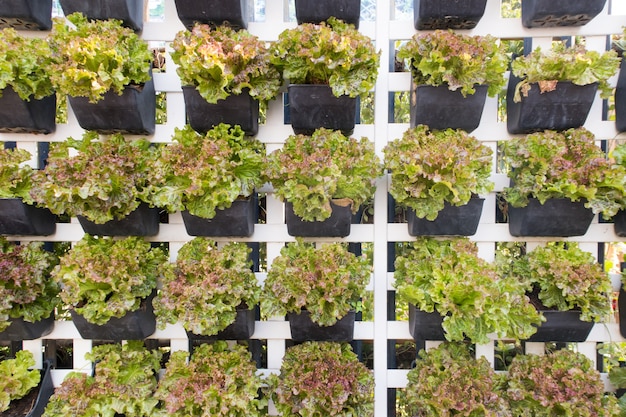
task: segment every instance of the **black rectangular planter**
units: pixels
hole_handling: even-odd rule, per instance
[[[619,291],[618,300],[618,304],[619,326],[620,334],[624,337],[626,337],[626,292],[622,286]],[[622,274],[624,271],[624,262],[621,263],[622,267]]]
[[[352,216],[351,205],[345,206],[339,206],[331,201],[332,212],[330,217],[323,221],[304,221],[293,212],[293,204],[289,202],[285,202],[285,214],[288,233],[290,236],[303,237],[344,237],[350,235]]]
[[[28,322],[20,318],[15,318],[9,319],[11,323],[4,331],[0,332],[0,340],[16,341],[27,340],[32,340],[40,338],[51,333],[54,328],[55,322],[55,316],[53,312],[49,317],[36,322]]]
[[[25,204],[21,199],[13,198],[0,199],[0,235],[47,236],[56,232],[56,216],[47,209]]]
[[[417,30],[456,29],[471,29],[475,27],[484,14],[486,5],[486,0],[413,0],[414,10],[414,25]]]
[[[252,235],[254,231],[254,227],[258,219],[258,200],[256,194],[245,199],[239,199],[233,202],[231,207],[223,210],[216,210],[216,216],[211,219],[202,218],[191,214],[187,211],[182,212],[183,221],[187,232],[190,236],[221,237],[248,237]]]
[[[114,19],[121,20],[124,26],[128,27],[137,32],[141,31],[143,27],[143,12],[144,0],[91,0],[87,1],[83,0],[59,0],[61,6],[66,16],[75,12],[80,12],[89,19],[100,20]]]
[[[606,0],[523,0],[521,5],[522,9],[522,24],[526,27],[530,28],[545,27],[570,26],[581,26],[586,24],[596,16],[603,10]]]
[[[476,233],[481,216],[484,199],[480,198],[471,198],[467,205],[459,206],[454,206],[445,201],[444,207],[439,213],[436,219],[432,221],[426,219],[417,217],[414,210],[410,209],[407,212],[409,235],[414,236],[471,236]]]
[[[237,314],[234,322],[229,325],[224,329],[220,331],[215,335],[200,335],[187,331],[188,338],[191,340],[247,340],[253,335],[255,328],[255,310],[242,307],[237,309]]]
[[[38,100],[31,97],[29,101],[22,100],[12,87],[8,86],[2,92],[2,96],[0,96],[0,133],[39,133],[48,134],[56,131],[56,93]]]
[[[191,30],[196,22],[201,23],[209,24],[213,26],[227,24],[236,29],[247,28],[250,13],[247,0],[175,0],[178,17],[188,30]]]
[[[574,202],[566,198],[558,199],[549,199],[542,205],[537,199],[531,198],[527,206],[523,207],[514,207],[508,205],[509,231],[512,236],[564,237],[581,236],[586,233],[594,216],[592,210],[584,207],[584,201]]]
[[[105,324],[99,325],[88,322],[83,316],[77,313],[74,309],[70,309],[70,314],[75,325],[82,338],[94,340],[111,340],[115,341],[124,340],[142,340],[153,334],[156,329],[156,319],[152,305],[152,301],[156,293],[154,291],[149,297],[143,300],[138,310],[130,312],[120,318],[112,318]]]
[[[326,20],[332,16],[343,21],[354,25],[358,30],[360,18],[360,10],[361,0],[295,0],[295,9],[296,19],[298,24],[305,23],[319,23]]]
[[[547,321],[540,324],[536,333],[526,340],[532,342],[585,342],[594,324],[593,322],[587,322],[580,320],[580,311],[565,311],[543,310],[541,312]]]
[[[11,27],[17,30],[50,30],[52,26],[52,0],[0,0],[0,29]]]
[[[147,203],[141,203],[138,208],[120,220],[112,220],[102,224],[95,223],[82,216],[77,216],[80,224],[85,232],[91,235],[108,236],[155,236],[159,230],[159,209],[150,207]]]
[[[524,134],[547,130],[556,130],[560,131],[583,126],[586,120],[596,95],[597,89],[597,83],[579,86],[567,81],[559,81],[553,91],[541,93],[537,83],[533,83],[527,97],[522,97],[520,102],[513,102],[515,88],[520,79],[512,75],[509,80],[506,99],[507,111],[507,131],[512,134]]]
[[[336,324],[329,326],[321,326],[311,321],[309,312],[305,310],[299,313],[288,313],[287,317],[290,325],[291,333],[291,339],[296,342],[313,341],[321,341],[348,342],[353,340],[354,336],[354,325],[356,315],[354,311],[349,311],[345,316],[338,320]]]
[[[436,310],[430,313],[417,309],[415,305],[409,303],[409,331],[414,340],[430,340],[441,341],[445,340],[445,333],[442,326],[443,318]]]
[[[484,85],[477,85],[475,94],[464,97],[459,90],[453,91],[449,90],[447,85],[436,86],[424,85],[417,85],[414,89],[415,94],[412,95],[410,102],[410,126],[414,127],[421,124],[426,125],[433,130],[440,130],[448,128],[464,130],[469,133],[476,129],[480,123],[487,94],[488,86]]]
[[[311,135],[315,130],[321,127],[334,130],[339,130],[347,137],[353,133],[356,122],[357,99],[345,95],[338,97],[334,95],[330,86],[326,85],[300,84],[290,84],[288,88],[288,94],[290,117],[292,128],[295,134]]]
[[[114,91],[107,91],[101,100],[95,103],[90,103],[87,97],[76,97],[68,96],[69,101],[80,126],[86,130],[91,130],[105,134],[109,134],[118,132],[131,134],[150,135],[155,132],[156,100],[153,77],[142,86],[127,86],[120,96]]]
[[[184,98],[187,122],[197,132],[205,133],[221,123],[232,125],[239,125],[246,134],[252,136],[258,134],[259,105],[259,101],[251,97],[247,88],[240,95],[232,95],[223,100],[219,100],[215,104],[207,102],[199,93],[195,87],[191,86],[182,86]]]
[[[622,237],[626,237],[626,211],[622,210],[621,210],[613,217],[614,225],[614,231],[617,236]]]

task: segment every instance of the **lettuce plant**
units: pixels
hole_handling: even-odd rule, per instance
[[[27,150],[16,148],[0,148],[0,198],[17,198],[22,199],[26,204],[31,204],[33,201],[30,195],[33,171],[32,167],[24,163],[30,160],[32,155]]]
[[[21,318],[27,322],[36,322],[49,317],[58,303],[59,287],[50,277],[50,272],[57,262],[57,258],[50,252],[43,249],[43,242],[25,242],[19,245],[7,241],[4,237],[0,237],[0,331],[4,331],[11,324],[10,319]]]
[[[490,180],[492,161],[492,150],[472,136],[461,130],[452,129],[429,131],[427,126],[421,125],[406,131],[402,138],[390,142],[384,149],[385,159],[385,167],[390,171],[391,177],[390,193],[399,205],[412,208],[418,217],[434,220],[447,202],[452,205],[459,206],[467,204],[473,195],[490,193],[494,185]]]
[[[476,359],[470,354],[468,347],[465,343],[444,342],[440,345],[427,351],[421,350],[418,359],[415,363],[415,367],[408,372],[408,381],[405,392],[400,401],[401,407],[411,416],[434,417],[453,416],[466,417],[491,416],[507,417],[511,415],[508,404],[503,397],[502,386],[503,378],[497,375],[488,361],[483,357]]]
[[[259,398],[259,393],[262,383],[250,354],[244,346],[240,345],[229,347],[226,341],[218,341],[212,344],[204,344],[195,348],[189,360],[187,352],[180,351],[172,353],[163,376],[160,380],[155,396],[162,402],[162,408],[152,416],[161,417],[189,417],[196,416],[253,417],[267,415],[267,398]]]
[[[354,26],[332,17],[320,24],[304,23],[280,33],[277,41],[270,46],[271,55],[270,60],[282,73],[283,77],[293,84],[325,84],[330,86],[335,96],[347,95],[351,97],[364,96],[374,87],[378,73],[380,53],[376,51],[374,43],[370,38],[362,34]]]
[[[268,316],[278,315],[283,316],[289,312],[300,313],[302,309],[308,310],[312,321],[322,326],[329,326],[334,324],[351,310],[356,310],[371,275],[371,266],[365,257],[358,257],[348,251],[346,247],[339,243],[325,244],[318,248],[298,240],[283,247],[279,256],[274,259],[264,284],[264,296],[261,301],[261,310]]]
[[[17,93],[22,100],[40,99],[54,94],[49,70],[52,54],[50,47],[45,39],[30,37],[19,35],[17,31],[11,28],[0,29],[0,96],[5,88],[9,86]]]
[[[236,31],[228,26],[219,26],[213,29],[208,25],[196,24],[191,31],[186,30],[178,32],[172,44],[171,60],[177,65],[177,72],[183,84],[195,86],[201,96],[210,103],[214,103],[231,95],[241,94],[243,89],[248,88],[251,97],[264,101],[268,101],[276,97],[282,85],[281,75],[269,60],[270,56],[266,44],[246,30]]]
[[[542,356],[536,355],[518,355],[513,359],[509,369],[505,392],[505,397],[509,403],[514,416],[527,417],[536,417],[561,416],[565,417],[588,416],[608,417],[619,415],[615,397],[611,394],[605,395],[603,382],[592,361],[580,353],[562,349]]]
[[[475,93],[475,85],[488,85],[488,94],[491,98],[497,95],[506,83],[505,73],[507,69],[508,61],[504,46],[494,37],[490,35],[483,36],[459,34],[452,31],[437,30],[429,33],[418,33],[398,50],[397,57],[407,62],[411,71],[413,80],[418,85],[424,84],[434,86],[446,85],[451,90],[455,91],[459,89],[464,96]]]
[[[559,81],[570,81],[576,85],[585,85],[597,83],[601,98],[609,98],[613,93],[613,89],[607,80],[617,73],[620,63],[620,59],[615,51],[611,50],[602,53],[597,51],[587,51],[583,44],[569,47],[563,42],[556,42],[549,51],[545,52],[539,47],[526,56],[520,56],[514,59],[511,65],[512,74],[522,79],[515,88],[514,102],[522,101],[522,96],[527,96],[533,84],[537,82],[537,86],[542,93],[554,90]]]
[[[121,95],[125,87],[131,85],[138,86],[150,80],[150,70],[153,57],[147,43],[143,40],[131,29],[123,27],[121,21],[116,19],[102,20],[89,20],[80,13],[73,13],[66,17],[72,25],[68,25],[64,18],[54,18],[52,30],[49,37],[50,46],[53,52],[53,63],[50,68],[52,84],[59,93],[77,97],[87,97],[91,103],[99,102],[107,91],[112,90]]]
[[[543,246],[538,247],[517,260],[513,262],[512,270],[517,279],[525,283],[528,287],[537,291],[539,299],[544,306],[562,311],[573,310],[581,310],[581,320],[600,322],[606,320],[611,313],[610,295],[613,290],[609,276],[595,259],[592,254],[579,248],[577,242],[551,242]]]
[[[459,238],[444,240],[423,237],[412,243],[407,244],[405,253],[395,260],[395,286],[400,299],[415,305],[418,309],[427,312],[438,312],[443,318],[442,326],[448,341],[461,341],[468,339],[475,343],[488,343],[490,333],[494,333],[503,338],[526,339],[536,332],[536,325],[540,324],[542,319],[525,294],[526,286],[515,278],[498,276],[494,265],[477,256],[478,249],[475,243],[466,238]]]
[[[145,139],[126,139],[120,134],[115,134],[99,139],[97,132],[85,132],[81,141],[69,137],[65,142],[52,144],[45,169],[34,174],[31,196],[36,202],[45,206],[55,214],[81,215],[98,224],[121,219],[133,211],[143,202],[153,205],[153,197],[158,188],[157,177],[154,166],[159,155],[158,150]]]
[[[562,132],[550,131],[540,132],[514,138],[503,144],[503,161],[508,169],[507,174],[511,180],[511,186],[503,188],[503,196],[509,204],[515,207],[527,206],[529,198],[537,198],[542,205],[548,198],[568,198],[573,201],[584,200],[586,207],[592,209],[594,213],[601,213],[608,218],[613,216],[626,203],[626,167],[612,164],[608,161],[604,152],[595,143],[595,136],[583,127],[566,130]]]
[[[219,124],[204,135],[197,133],[188,124],[182,129],[176,129],[173,139],[176,143],[171,144],[163,148],[158,167],[152,167],[158,172],[159,182],[163,187],[155,195],[156,206],[167,208],[170,212],[187,210],[193,215],[209,219],[215,216],[216,210],[228,208],[240,196],[247,197],[253,194],[255,187],[262,185],[262,171],[264,164],[264,146],[258,139],[247,137],[238,125],[232,127],[226,124]]]
[[[274,404],[281,415],[306,417],[325,416],[347,416],[374,417],[374,380],[372,372],[361,363],[349,345],[330,342],[306,342],[287,349],[280,371],[280,375],[272,375],[267,379]]]
[[[47,417],[62,417],[71,416],[82,417],[93,416],[112,417],[122,415],[129,417],[152,417],[157,411],[158,400],[154,396],[157,384],[157,375],[160,369],[161,353],[157,350],[147,350],[141,341],[129,341],[124,344],[112,344],[96,346],[86,355],[87,359],[96,362],[94,377],[81,372],[71,372],[52,395],[43,415]]]
[[[30,351],[21,350],[16,353],[15,358],[11,359],[6,359],[0,362],[0,412],[7,411],[10,407],[10,401],[24,397],[28,392],[39,384],[41,377],[40,371],[36,369],[28,369],[35,366],[35,361]]]
[[[214,335],[235,321],[238,307],[243,304],[251,309],[258,304],[261,290],[254,274],[250,269],[251,263],[248,258],[250,250],[244,243],[231,242],[218,249],[216,241],[201,237],[196,237],[183,245],[178,253],[174,273],[164,277],[159,295],[154,299],[153,303],[160,328],[164,328],[166,323],[181,322],[185,329],[199,335]]]
[[[292,135],[287,138],[282,148],[273,152],[267,157],[266,176],[273,186],[276,196],[293,204],[294,213],[306,221],[321,221],[330,217],[332,211],[330,201],[341,199],[351,204],[352,212],[356,213],[362,204],[372,197],[375,191],[375,179],[382,174],[382,167],[375,153],[373,144],[366,138],[357,139],[345,136],[339,131],[319,128],[311,135]]]
[[[148,297],[156,288],[158,278],[172,272],[167,257],[160,248],[151,248],[150,243],[134,235],[118,241],[108,237],[94,237],[86,234],[68,253],[61,257],[60,262],[52,272],[53,277],[61,286],[60,298],[89,322],[100,325],[107,323],[112,316],[119,318],[139,308],[142,300]]]

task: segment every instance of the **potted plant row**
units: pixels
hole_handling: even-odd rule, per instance
[[[591,360],[580,353],[565,349],[552,351],[544,355],[520,354],[515,356],[505,373],[496,373],[484,357],[476,358],[466,343],[442,343],[436,348],[421,352],[414,368],[409,371],[406,394],[400,398],[400,406],[411,414],[432,417],[444,415],[472,416],[479,415],[520,416],[563,416],[594,415],[606,417],[619,415],[619,408],[613,394],[605,394],[602,379]]]
[[[155,248],[141,238],[133,236],[118,240],[108,237],[94,237],[87,234],[70,249],[70,251],[61,257],[59,263],[52,272],[53,279],[61,286],[60,298],[69,308],[72,319],[82,337],[86,339],[125,340],[145,339],[156,330],[156,318],[153,310],[152,301],[156,293],[157,280],[171,272],[171,267],[163,250]]]
[[[290,325],[292,341],[312,340],[352,341],[355,315],[371,275],[371,267],[368,260],[363,257],[359,257],[348,251],[346,245],[339,243],[327,243],[316,249],[312,244],[298,240],[286,245],[281,251],[280,256],[273,261],[264,284],[264,294],[261,300],[261,311],[267,317],[287,315]]]
[[[249,135],[255,135],[258,131],[259,108],[277,96],[282,85],[281,75],[269,59],[270,55],[265,43],[245,30],[235,31],[231,26],[220,26],[213,28],[206,24],[197,24],[190,30],[179,31],[171,45],[173,50],[171,54],[172,61],[177,65],[177,72],[182,82],[187,121],[195,131],[204,133],[220,123],[238,125]]]
[[[0,155],[0,194],[0,235],[34,235],[45,236],[53,234],[56,229],[56,217],[48,208],[37,206],[31,196],[32,184],[34,170],[26,162],[31,159],[31,154],[27,150],[16,148],[0,148]]]
[[[66,214],[77,218],[85,232],[94,235],[123,236],[152,236],[157,234],[159,229],[159,210],[155,205],[155,194],[158,189],[157,177],[154,167],[159,156],[159,150],[144,139],[127,139],[119,133],[101,137],[95,131],[87,131],[79,141],[71,137],[62,142],[52,143],[45,168],[33,174],[33,185],[30,196],[38,203],[48,208],[57,215]]]
[[[248,258],[250,250],[244,243],[231,242],[219,249],[215,241],[202,237],[196,237],[183,245],[177,255],[174,273],[163,276],[159,293],[153,303],[159,327],[164,328],[166,323],[181,323],[191,339],[206,339],[212,336],[221,339],[248,339],[254,333],[255,315],[254,307],[258,305],[261,291],[254,273],[250,270],[251,263]]]
[[[555,42],[549,51],[544,51],[539,47],[527,55],[516,57],[512,62],[506,98],[507,120],[507,130],[513,134],[530,133],[545,130],[563,130],[580,127],[584,124],[598,90],[601,98],[605,99],[612,95],[612,88],[608,81],[618,71],[620,60],[614,50],[603,52],[589,51],[581,44],[569,46],[564,42]]]
[[[267,158],[267,164],[264,175],[274,188],[275,195],[286,203],[286,217],[288,233],[293,236],[304,236],[308,237],[323,236],[340,237],[349,235],[352,217],[375,193],[375,180],[382,172],[382,167],[371,142],[366,138],[357,139],[345,136],[340,132],[319,128],[310,135],[299,134],[289,136],[281,148],[271,153]]]
[[[56,129],[55,119],[56,113],[56,97],[50,77],[51,73],[49,68],[52,58],[52,52],[45,39],[23,36],[11,28],[0,29],[0,66],[3,74],[0,80],[0,132],[7,133],[17,132],[32,133],[53,133]]]
[[[485,36],[460,34],[453,31],[437,30],[433,32],[415,34],[411,40],[401,46],[397,53],[397,58],[405,63],[410,70],[412,81],[410,92],[410,123],[412,127],[422,124],[427,125],[432,129],[443,129],[447,128],[460,129],[471,132],[477,128],[480,122],[487,95],[494,98],[506,83],[504,75],[508,64],[508,59],[503,45],[494,37],[490,35]]]
[[[605,218],[613,217],[624,204],[625,170],[621,165],[613,165],[608,161],[604,152],[596,145],[594,135],[583,127],[560,132],[548,130],[514,138],[504,143],[503,158],[511,183],[509,187],[505,187],[502,194],[508,205],[507,211],[509,223],[509,231],[514,236],[577,236],[585,234],[595,214],[602,213]]]
[[[492,163],[492,150],[464,131],[450,129],[430,131],[427,125],[419,125],[406,131],[401,138],[389,142],[384,149],[385,165],[391,176],[390,194],[398,205],[410,209],[407,214],[409,234],[413,236],[426,235],[456,235],[469,236],[475,234],[480,220],[484,199],[479,196],[489,193],[494,187],[490,179]]]
[[[54,254],[43,249],[43,243],[39,242],[23,243],[19,245],[8,241],[4,238],[0,238],[0,269],[3,279],[0,283],[0,297],[3,301],[0,307],[0,340],[9,340],[13,341],[37,339],[50,333],[54,327],[55,316],[54,311],[59,302],[58,296],[59,290],[58,285],[51,279],[50,272],[59,260]]]
[[[373,88],[377,78],[380,53],[376,51],[372,40],[358,31],[354,26],[332,17],[320,24],[304,23],[280,33],[277,41],[272,43],[270,50],[270,62],[275,65],[289,84],[288,89],[289,111],[292,128],[296,134],[311,134],[320,127],[341,131],[346,135],[351,135],[355,127],[357,96],[364,96]]]

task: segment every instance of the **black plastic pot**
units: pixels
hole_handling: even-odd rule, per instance
[[[95,103],[90,103],[87,97],[67,97],[80,126],[86,130],[93,130],[105,134],[109,134],[117,132],[130,134],[151,135],[155,130],[156,98],[153,77],[142,86],[127,86],[120,96],[114,91],[108,91],[101,100]]]
[[[252,235],[254,231],[254,227],[258,219],[258,202],[256,194],[248,198],[234,201],[230,208],[222,210],[216,210],[216,216],[211,219],[202,218],[191,214],[187,211],[182,212],[183,221],[187,232],[190,236],[221,237],[248,237]]]
[[[620,132],[626,131],[626,67],[622,61],[616,85],[615,94],[614,96],[615,100],[615,115],[616,129]]]
[[[52,26],[52,0],[0,0],[0,29],[11,27],[17,30],[50,30]]]
[[[603,10],[606,0],[525,0],[521,2],[522,4],[522,24],[527,28],[546,27],[569,26],[581,26],[586,24]]]
[[[558,199],[549,199],[542,205],[537,199],[531,198],[527,206],[523,207],[514,207],[508,205],[509,231],[512,236],[564,237],[581,236],[586,233],[594,216],[592,210],[584,207],[584,201],[574,202],[566,198]]]
[[[255,310],[247,308],[247,306],[243,306],[237,309],[237,314],[234,322],[219,332],[215,335],[208,336],[206,335],[200,335],[187,331],[188,338],[191,340],[247,340],[253,335],[255,328]]]
[[[299,134],[311,135],[317,129],[321,127],[334,130],[339,130],[347,137],[353,133],[356,122],[356,109],[357,100],[346,95],[338,97],[334,96],[331,88],[327,85],[297,84],[288,85],[290,119],[294,133]]]
[[[430,313],[417,309],[415,305],[409,303],[409,331],[414,340],[445,340],[445,333],[442,326],[443,318],[437,311]]]
[[[8,320],[12,323],[4,331],[0,332],[0,340],[16,341],[25,340],[34,340],[49,334],[54,329],[55,321],[55,316],[53,312],[48,318],[35,322],[29,322],[25,321],[21,318],[12,318]]]
[[[215,26],[217,25],[228,24],[236,29],[247,28],[247,24],[249,20],[248,0],[175,0],[178,17],[187,29],[191,30],[195,22],[209,24]]]
[[[8,198],[4,199],[0,199],[0,235],[12,235],[47,236],[56,232],[56,216],[47,209],[25,204],[21,199],[13,198]]]
[[[115,341],[124,340],[142,340],[153,334],[156,329],[156,318],[153,310],[152,301],[156,293],[154,291],[149,297],[143,300],[138,310],[131,312],[120,318],[112,318],[105,324],[99,325],[88,322],[85,318],[74,310],[70,308],[70,313],[77,329],[83,339],[100,340],[111,340]]]
[[[128,27],[137,32],[141,31],[143,27],[143,10],[144,0],[92,0],[88,1],[80,0],[59,0],[61,6],[65,15],[68,15],[75,12],[80,12],[89,19],[98,20],[116,19],[122,21],[124,26]]]
[[[626,211],[622,210],[621,210],[613,217],[614,225],[614,230],[616,235],[620,237],[626,237]]]
[[[413,0],[414,10],[414,25],[417,30],[456,29],[471,29],[475,27],[484,14],[486,5],[486,0]]]
[[[512,134],[524,134],[547,130],[555,130],[560,131],[582,126],[585,122],[596,95],[597,83],[579,86],[567,81],[559,81],[553,91],[541,93],[537,84],[533,83],[527,97],[522,97],[521,102],[513,102],[515,88],[520,79],[512,75],[509,79],[506,99],[507,109],[507,131]]]
[[[580,320],[580,311],[567,311],[541,310],[542,313],[546,319],[538,328],[536,333],[526,340],[532,342],[585,342],[594,325],[594,322],[587,322]]]
[[[347,23],[353,24],[358,30],[360,18],[360,8],[361,0],[295,0],[295,9],[296,19],[298,24],[305,23],[319,23],[326,20],[330,17],[333,16]]]
[[[409,235],[414,236],[471,236],[476,233],[482,212],[484,199],[480,198],[471,198],[467,205],[459,206],[453,206],[446,202],[444,203],[444,207],[439,213],[436,219],[432,221],[422,218],[418,218],[412,209],[407,209],[407,216]]]
[[[618,304],[619,326],[620,334],[624,337],[626,337],[626,292],[622,286],[620,289],[618,297]],[[624,268],[622,267],[622,272],[624,272]],[[623,266],[623,262],[622,265]]]
[[[290,236],[305,237],[344,237],[350,235],[352,216],[351,205],[345,206],[340,206],[331,201],[332,212],[330,217],[323,221],[305,221],[294,213],[292,203],[288,202],[285,203],[285,214],[288,233]]]
[[[334,325],[328,326],[321,326],[311,321],[309,311],[303,310],[299,313],[288,313],[287,316],[290,326],[291,332],[291,339],[296,342],[313,341],[321,341],[348,342],[353,340],[354,336],[355,311],[350,311]]]
[[[91,235],[108,236],[155,236],[159,230],[159,209],[150,207],[147,203],[141,203],[138,208],[120,220],[112,220],[102,224],[95,223],[82,216],[77,216],[80,224],[85,232]]]
[[[184,97],[186,114],[187,120],[190,126],[197,132],[205,133],[220,123],[225,123],[231,125],[239,125],[247,135],[256,135],[258,131],[259,107],[259,101],[251,97],[247,88],[239,95],[232,95],[223,100],[220,100],[215,104],[207,102],[199,93],[195,87],[189,86],[182,87]]]
[[[460,90],[452,91],[445,85],[440,86],[416,85],[410,101],[410,126],[414,127],[421,124],[426,125],[433,130],[440,130],[448,128],[464,130],[469,133],[476,129],[480,123],[487,94],[488,87],[484,85],[476,86],[475,94],[463,97]]]
[[[21,99],[11,86],[7,86],[2,92],[0,99],[0,133],[41,133],[46,134],[54,132],[56,129],[55,116],[56,118],[56,94],[37,100],[31,97],[29,102]]]

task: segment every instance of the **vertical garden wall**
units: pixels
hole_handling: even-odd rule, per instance
[[[373,369],[375,380],[375,417],[387,416],[395,406],[395,389],[402,389],[407,383],[407,369],[396,369],[408,363],[400,355],[408,348],[410,357],[415,351],[407,321],[406,306],[395,299],[393,265],[396,243],[414,241],[405,224],[398,222],[394,206],[389,203],[390,177],[386,174],[376,180],[377,191],[365,223],[352,224],[349,236],[337,238],[306,238],[315,242],[337,241],[358,244],[371,256],[373,268],[362,321],[355,323],[354,337],[360,353]],[[411,83],[411,73],[400,70],[394,60],[397,47],[416,33],[410,4],[398,4],[385,0],[363,1],[359,31],[373,39],[381,54],[377,81],[368,98],[360,101],[360,119],[351,135],[357,138],[367,137],[380,158],[389,142],[402,136],[409,126],[407,96]],[[622,27],[626,25],[626,8],[619,4],[622,0],[609,0],[598,16],[583,26],[539,28],[526,28],[519,17],[503,17],[503,8],[499,0],[487,0],[484,16],[474,28],[460,32],[475,35],[492,35],[503,40],[523,40],[527,49],[541,46],[547,49],[555,38],[583,37],[589,50],[607,51],[610,35],[622,34]],[[515,237],[510,234],[508,225],[498,209],[498,194],[509,184],[506,174],[499,172],[498,150],[500,144],[516,136],[507,132],[503,96],[487,97],[480,123],[472,134],[494,151],[491,178],[495,184],[495,189],[486,196],[477,232],[469,238],[477,244],[479,256],[490,262],[494,260],[497,242],[526,242],[528,250],[556,239],[547,237]],[[177,32],[185,28],[177,16],[174,0],[165,0],[157,15],[145,17],[141,37],[156,48],[163,48],[164,72],[154,72],[154,89],[165,96],[165,113],[152,134],[140,136],[154,143],[170,143],[175,130],[185,125],[185,106],[180,80],[170,56],[170,44]],[[286,232],[284,204],[274,197],[271,187],[266,186],[259,190],[264,199],[263,220],[256,223],[252,236],[239,238],[215,238],[220,242],[237,241],[259,243],[260,263],[256,277],[261,283],[284,244],[296,240]],[[290,340],[290,328],[285,320],[275,317],[268,320],[257,320],[253,336],[263,374],[277,373]],[[264,0],[255,9],[254,20],[248,23],[248,31],[265,41],[275,41],[283,30],[297,26],[293,14],[293,0]],[[81,338],[72,321],[57,320],[54,331],[41,339],[23,342],[23,348],[37,353],[38,366],[42,365],[40,351],[51,341],[72,341],[73,370],[86,370],[90,364],[82,357],[92,348],[93,342]],[[80,138],[83,133],[72,110],[67,108],[67,122],[57,124],[55,132],[48,134],[0,133],[0,141],[12,142],[36,155],[44,143],[64,141],[69,136]],[[282,97],[270,102],[256,136],[266,147],[268,153],[280,148],[293,129],[286,121],[286,108]],[[617,130],[611,111],[607,111],[613,100],[604,101],[596,94],[585,126],[605,149],[612,141],[624,137]],[[611,223],[604,222],[596,215],[585,235],[563,239],[575,242],[595,257],[603,258],[607,243],[620,241]],[[181,212],[169,214],[167,223],[160,223],[158,233],[145,240],[167,244],[172,262],[183,244],[191,239],[184,226]],[[617,322],[595,325],[585,342],[577,343],[576,348],[597,363],[598,343],[623,340]],[[77,242],[84,236],[83,229],[75,217],[69,222],[57,223],[55,233],[49,236],[13,237],[19,241]],[[175,350],[189,350],[188,338],[182,326],[177,324],[155,332],[149,339]],[[495,364],[497,341],[491,338],[488,343],[476,345],[476,352]],[[526,342],[525,352],[542,352],[545,344]],[[69,369],[58,369],[52,374],[58,386]],[[46,32],[24,31],[30,36],[44,37]],[[615,75],[609,82],[614,87],[618,79]]]

